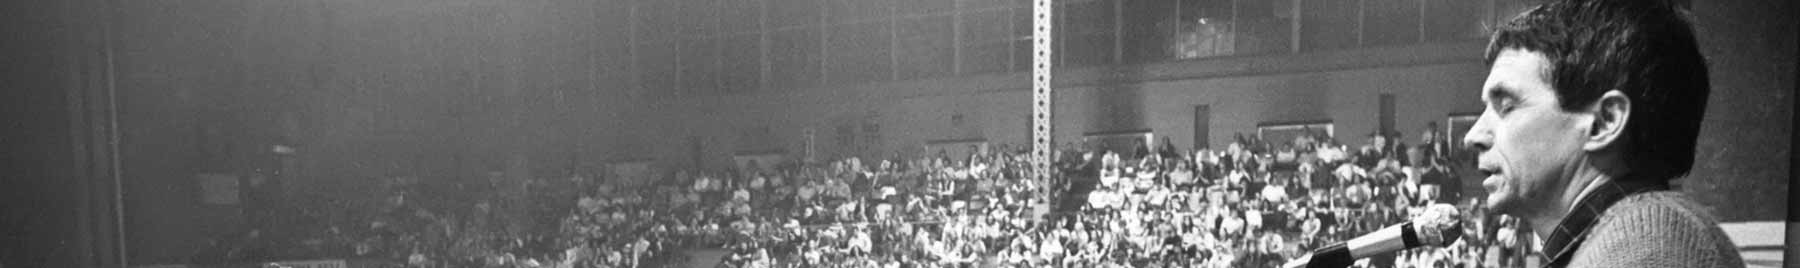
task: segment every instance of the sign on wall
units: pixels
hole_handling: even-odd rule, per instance
[[[1317,135],[1322,134],[1328,137],[1337,137],[1334,125],[1331,121],[1318,121],[1314,122],[1284,123],[1270,123],[1257,126],[1257,135],[1264,141],[1281,144],[1295,140],[1295,138],[1305,135]]]
[[[1447,133],[1446,140],[1459,145],[1464,136],[1472,127],[1478,118],[1479,114],[1452,114],[1446,118],[1446,123],[1442,126],[1445,128],[1443,133]]]
[[[348,266],[347,261],[340,259],[333,259],[329,260],[311,260],[289,261],[280,261],[270,263],[278,265],[277,267],[304,268],[347,268]]]

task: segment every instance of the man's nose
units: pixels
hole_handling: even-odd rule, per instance
[[[1492,123],[1490,114],[1484,112],[1471,127],[1462,139],[1462,146],[1477,154],[1484,152],[1492,147],[1493,136],[1490,125]]]

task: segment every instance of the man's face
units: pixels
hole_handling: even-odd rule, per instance
[[[1541,53],[1508,48],[1499,53],[1481,90],[1482,100],[1486,107],[1479,119],[1464,138],[1464,142],[1479,153],[1478,168],[1487,176],[1482,184],[1488,195],[1486,199],[1488,206],[1499,213],[1517,215],[1523,212],[1548,211],[1559,193],[1565,191],[1572,171],[1583,154],[1581,143],[1586,127],[1580,126],[1580,114],[1563,110],[1559,105],[1559,100],[1546,78],[1549,62]]]

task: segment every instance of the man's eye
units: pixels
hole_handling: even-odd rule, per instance
[[[1499,100],[1494,103],[1494,109],[1498,112],[1502,114],[1508,113],[1514,109],[1517,105],[1514,99],[1507,98]]]

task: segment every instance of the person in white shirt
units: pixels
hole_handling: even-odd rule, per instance
[[[740,188],[733,191],[732,197],[734,202],[749,202],[751,197],[748,189]]]
[[[1279,203],[1284,202],[1287,198],[1286,187],[1285,183],[1278,183],[1276,184],[1270,184],[1264,187],[1259,195],[1266,201],[1272,203]]]
[[[1047,261],[1054,263],[1059,261],[1064,253],[1065,250],[1063,245],[1059,239],[1045,239],[1040,242],[1039,250],[1040,249],[1042,257],[1041,258]]]
[[[875,212],[877,219],[884,220],[888,220],[893,219],[893,206],[888,203],[881,203],[875,206]]]
[[[821,264],[823,263],[823,250],[801,250],[802,259],[807,266],[811,266]],[[814,249],[819,248],[819,240],[806,240],[805,245],[801,248],[808,249]]]
[[[1116,184],[1123,175],[1124,171],[1120,165],[1119,155],[1117,153],[1109,152],[1102,157],[1102,165],[1100,169],[1099,179],[1102,185],[1109,186]]]
[[[877,198],[884,199],[888,199],[894,196],[898,195],[898,190],[893,186],[890,185],[881,187]]]
[[[854,230],[849,242],[849,246],[851,250],[852,254],[861,255],[870,253],[872,248],[871,239],[866,229],[857,228],[859,229]]]
[[[651,243],[643,237],[639,237],[639,239],[632,244],[632,250],[633,254],[630,261],[630,265],[633,267],[641,266],[642,258],[649,253],[650,245]]]
[[[749,188],[755,190],[761,190],[765,187],[767,182],[767,178],[761,175],[757,175],[757,176],[753,178],[749,184]]]
[[[1164,209],[1171,206],[1170,205],[1172,194],[1168,188],[1157,187],[1159,188],[1154,188],[1149,192],[1148,201],[1153,208]]]
[[[1107,202],[1106,191],[1102,189],[1096,189],[1088,193],[1087,199],[1089,208],[1094,209],[1105,209],[1107,205],[1106,204]]]
[[[816,184],[810,182],[799,186],[795,193],[798,198],[798,202],[804,203],[812,201],[813,198],[816,193]]]
[[[624,264],[625,258],[622,253],[618,250],[607,250],[606,262],[614,264]]]
[[[1192,162],[1184,161],[1176,161],[1171,171],[1167,173],[1167,176],[1171,185],[1180,188],[1184,188],[1195,183],[1196,172]]]

